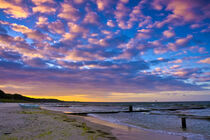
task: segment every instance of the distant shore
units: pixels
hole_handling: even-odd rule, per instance
[[[56,139],[70,140],[68,139],[75,140],[140,140],[169,140],[167,139],[174,140],[190,140],[190,139],[180,136],[171,135],[152,132],[138,129],[126,126],[119,125],[103,121],[93,117],[88,117],[72,116],[66,115],[60,112],[51,111],[40,109],[21,109],[17,103],[0,103],[0,135],[0,139],[4,140],[15,139],[13,140],[26,139],[39,139],[44,140],[53,139],[58,140]]]

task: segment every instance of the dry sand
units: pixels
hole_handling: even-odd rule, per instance
[[[157,133],[149,131],[142,130],[131,127],[119,125],[111,123],[91,117],[70,116],[59,112],[37,109],[21,109],[18,104],[12,103],[0,103],[0,140],[61,140],[117,140],[115,139],[124,140],[191,140],[187,138],[182,136],[177,136],[166,134]]]

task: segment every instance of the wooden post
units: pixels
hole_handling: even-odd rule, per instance
[[[133,110],[133,108],[130,104],[129,109],[129,111],[132,112]]]
[[[182,117],[184,118],[181,118],[182,126],[183,129],[186,129],[186,118]]]

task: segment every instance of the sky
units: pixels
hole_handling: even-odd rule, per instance
[[[11,93],[19,93],[26,96],[44,98],[55,98],[63,100],[72,101],[121,102],[168,101],[210,101],[210,95],[210,0],[0,0],[0,88],[6,92]]]

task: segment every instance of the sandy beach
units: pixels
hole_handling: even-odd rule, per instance
[[[116,138],[112,135],[109,127],[96,124],[90,122],[82,118],[83,117],[69,116],[65,115],[62,113],[50,111],[38,109],[21,109],[17,104],[5,103],[0,103],[0,139],[3,140],[38,140],[36,139],[43,140],[98,140],[96,139],[103,140],[115,140]]]
[[[17,103],[0,103],[0,140],[29,140],[34,139],[47,140],[51,139],[52,140],[59,140],[57,139],[66,140],[117,140],[115,139],[122,140],[182,140],[190,140],[187,138],[182,136],[178,136],[166,134],[157,133],[138,129],[126,126],[119,125],[111,123],[91,117],[70,116],[59,112],[52,111],[40,109],[23,109],[19,107]]]

